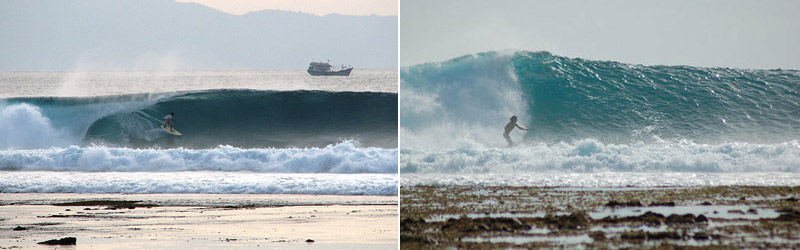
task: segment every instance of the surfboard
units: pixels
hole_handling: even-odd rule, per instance
[[[173,135],[179,136],[183,135],[181,133],[174,129],[170,130],[170,128],[163,125],[159,126],[166,132]]]

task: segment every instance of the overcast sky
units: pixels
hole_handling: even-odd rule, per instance
[[[400,4],[400,29],[401,67],[427,62],[441,61],[472,53],[494,50],[513,49],[549,51],[557,55],[597,60],[607,60],[646,65],[683,65],[713,67],[757,68],[789,68],[800,69],[800,1],[688,0],[627,0],[593,1],[562,0],[542,1],[522,0],[518,1],[504,0],[487,1],[483,0],[402,0]]]
[[[216,9],[232,14],[239,15],[254,11],[269,9],[273,10],[298,11],[321,16],[334,13],[344,15],[366,15],[397,16],[398,8],[398,0],[292,0],[177,0],[177,2],[193,2],[203,4]]]

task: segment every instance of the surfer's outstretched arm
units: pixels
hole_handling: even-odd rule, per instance
[[[515,123],[515,126],[520,129],[523,130],[527,131],[528,129],[522,127]]]

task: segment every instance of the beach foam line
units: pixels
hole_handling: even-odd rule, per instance
[[[397,195],[397,174],[284,174],[241,172],[131,172],[101,173],[71,172],[24,171],[22,172],[0,172],[0,193],[113,193],[132,194],[179,193],[236,194],[308,194],[331,195],[377,195],[386,196]]]
[[[644,173],[622,172],[574,173],[565,173],[543,172],[542,173],[486,174],[403,174],[401,178],[401,186],[506,186],[584,188],[610,188],[633,187],[695,187],[718,186],[800,186],[800,173],[771,172],[755,173],[668,173],[662,172]]]

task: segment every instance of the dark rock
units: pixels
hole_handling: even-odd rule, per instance
[[[703,232],[699,232],[694,234],[693,239],[698,240],[709,240],[710,238],[710,237],[707,233]]]
[[[800,223],[800,210],[797,210],[792,208],[789,208],[785,209],[781,209],[777,211],[781,214],[774,220],[781,221],[794,221]]]
[[[52,245],[76,245],[76,241],[78,240],[74,237],[66,237],[57,240],[55,239],[37,243],[37,244]]]
[[[641,202],[637,200],[634,200],[625,202],[621,202],[614,200],[612,200],[605,204],[605,206],[610,207],[639,207],[643,206]]]
[[[311,239],[308,239],[304,242],[311,243],[315,242],[315,241]]]
[[[547,215],[542,219],[544,223],[550,226],[558,229],[562,229],[577,230],[587,227],[590,223],[591,219],[586,213],[582,212],[574,212],[569,215],[561,216],[557,216]]]
[[[704,206],[709,206],[714,205],[710,202],[706,201],[700,204]]]
[[[637,217],[641,218],[639,219],[647,224],[649,224],[660,225],[663,219],[664,221],[665,217],[665,216],[661,214],[649,211],[644,214],[640,216]]]
[[[675,240],[679,240],[683,238],[677,233],[675,232],[663,232],[651,233],[647,232],[646,235],[648,240],[654,239],[657,240],[670,239]]]
[[[25,227],[17,226],[17,227],[12,230],[15,231],[20,231],[27,230],[29,229]]]
[[[519,219],[513,218],[476,218],[474,219],[464,216],[457,219],[455,218],[448,219],[441,227],[441,231],[454,230],[466,233],[484,231],[502,231],[506,232],[511,231],[528,230],[532,228],[530,225],[522,223]]]
[[[643,232],[625,232],[620,235],[620,239],[625,240],[629,240],[642,241],[646,239],[646,234]]]
[[[606,217],[599,220],[599,222],[608,223],[613,223],[613,224],[625,222],[640,222],[650,226],[657,226],[661,225],[665,218],[663,215],[649,211],[639,216],[632,216],[619,218],[615,217]]]
[[[670,201],[668,202],[659,202],[651,203],[650,206],[669,206],[673,207],[677,205],[676,204],[674,201]]]
[[[686,214],[682,215],[672,214],[665,219],[666,224],[688,224],[695,223],[696,221],[696,217],[692,214]]]
[[[639,231],[634,232],[626,232],[621,234],[620,239],[625,240],[639,241],[648,240],[665,240],[663,239],[681,240],[682,236],[675,232],[658,232],[654,233]]]
[[[401,220],[401,224],[412,225],[418,224],[422,224],[425,223],[425,220],[421,218],[417,219],[411,218],[405,218]]]
[[[416,243],[429,244],[433,244],[433,241],[430,240],[420,236],[415,236],[403,234],[401,234],[400,237],[400,241],[404,243]]]
[[[757,210],[753,208],[750,209],[746,212],[749,214],[758,214]]]
[[[695,222],[702,223],[704,223],[709,221],[707,217],[703,215],[700,215],[695,218]]]
[[[413,229],[406,224],[401,224],[400,227],[400,231],[403,232],[412,232],[415,230]]]
[[[784,201],[793,202],[797,202],[798,200],[794,197],[789,197],[791,198],[784,199]]]
[[[606,238],[605,233],[601,231],[593,231],[589,233],[589,237],[590,237],[595,241],[604,241]]]

